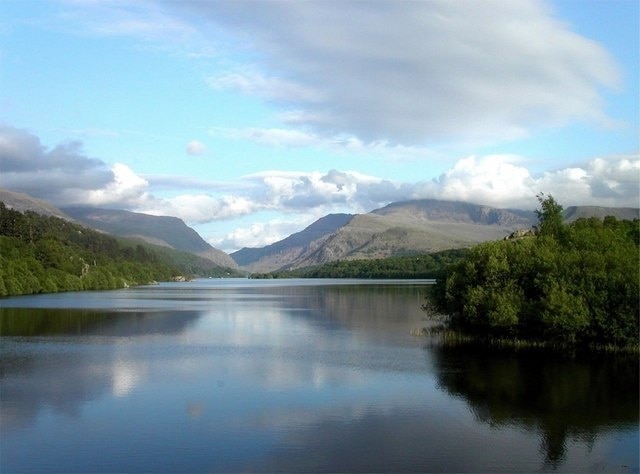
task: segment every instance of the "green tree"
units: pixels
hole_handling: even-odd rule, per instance
[[[640,284],[640,250],[637,238],[638,221],[619,221],[613,218],[597,219],[579,219],[568,226],[558,220],[563,208],[550,197],[541,199],[541,230],[536,236],[512,241],[487,242],[474,247],[462,261],[450,267],[435,286],[432,297],[435,308],[448,315],[447,327],[464,333],[483,337],[514,338],[571,346],[594,344],[633,346],[639,343]]]
[[[539,219],[539,231],[541,235],[547,235],[558,238],[563,232],[564,227],[563,220],[563,207],[550,195],[546,197],[544,193],[540,193],[536,196],[540,204],[540,208],[535,211]]]

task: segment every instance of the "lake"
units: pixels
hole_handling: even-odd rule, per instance
[[[637,356],[564,357],[540,352],[507,353],[441,347],[426,338],[410,336],[411,329],[426,325],[422,308],[428,281],[288,280],[209,279],[108,291],[29,296],[0,299],[0,472],[420,472],[637,472],[639,468],[639,368]]]

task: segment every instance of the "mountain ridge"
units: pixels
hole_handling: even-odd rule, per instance
[[[219,266],[255,272],[295,269],[340,260],[380,258],[421,253],[430,253],[456,248],[465,248],[484,241],[501,239],[518,230],[529,229],[537,223],[537,216],[534,211],[498,208],[459,201],[427,199],[394,202],[365,214],[329,214],[315,221],[304,229],[281,240],[260,248],[244,248],[229,254],[211,246],[194,230],[177,217],[151,215],[122,210],[76,206],[59,209],[47,202],[27,195],[0,188],[0,200],[8,207],[23,212],[29,210],[42,214],[60,217],[113,235],[141,240],[156,245],[191,253],[204,258]],[[592,206],[570,206],[564,210],[564,221],[569,222],[582,217],[604,217],[608,215],[631,220],[640,218],[640,210],[636,208],[619,208]]]
[[[43,215],[58,217],[68,221],[73,221],[73,218],[65,213],[60,209],[54,206],[50,203],[44,200],[36,198],[25,193],[11,191],[5,188],[0,188],[0,202],[4,202],[7,208],[14,209],[21,212],[30,211]]]
[[[23,193],[12,191],[5,188],[0,188],[0,200],[8,208],[23,212],[30,211],[43,215],[56,217],[116,236],[139,240],[151,244],[193,254],[208,261],[217,266],[237,269],[237,264],[228,254],[211,246],[193,229],[188,226],[179,218],[168,216],[156,216],[123,210],[96,208],[85,206],[72,206],[57,208],[48,202]]]
[[[229,254],[240,267],[246,266],[251,267],[254,271],[258,271],[262,268],[272,268],[282,262],[283,266],[292,259],[298,258],[306,252],[321,245],[322,241],[329,235],[349,222],[355,216],[351,214],[341,213],[337,214],[329,214],[317,220],[306,228],[272,244],[259,248],[244,248]],[[257,265],[253,262],[262,262]]]
[[[535,211],[508,208],[504,209],[464,202],[428,199],[395,202],[365,214],[356,214],[336,228],[327,228],[325,233],[317,231],[323,227],[315,222],[295,235],[297,240],[307,242],[305,247],[287,248],[290,237],[259,249],[242,249],[230,255],[242,268],[254,272],[264,272],[295,269],[340,260],[380,258],[421,253],[429,253],[456,248],[465,248],[487,240],[499,240],[518,230],[529,229],[538,223],[538,218]],[[570,221],[582,217],[603,217],[609,214],[622,219],[639,218],[639,209],[586,206],[573,206],[565,209],[565,220]]]
[[[205,241],[195,230],[188,226],[180,218],[169,216],[158,216],[123,210],[76,206],[72,207],[63,207],[62,211],[66,213],[79,222],[102,231],[115,235],[143,240],[147,242],[192,253],[208,259],[221,266],[232,268],[237,268],[236,262],[226,253],[213,247]]]

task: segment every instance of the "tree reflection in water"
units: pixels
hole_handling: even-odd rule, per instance
[[[562,463],[565,455],[566,443],[569,438],[593,444],[599,433],[612,429],[637,428],[639,418],[639,365],[637,356],[605,355],[568,358],[554,354],[531,351],[512,353],[467,347],[435,347],[433,351],[439,386],[451,395],[465,400],[479,420],[495,426],[506,425],[522,426],[529,430],[540,430],[541,450],[550,466],[555,467]]]

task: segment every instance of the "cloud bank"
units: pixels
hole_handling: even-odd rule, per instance
[[[65,143],[49,149],[42,145],[38,137],[24,130],[0,124],[0,186],[12,190],[26,193],[36,197],[50,201],[59,206],[78,204],[88,205],[133,207],[146,198],[148,183],[124,164],[117,164],[110,166],[98,159],[87,157],[84,153],[80,142]]]
[[[476,140],[502,140],[520,137],[538,127],[563,125],[577,120],[609,124],[598,88],[617,86],[620,74],[610,55],[598,44],[571,31],[544,3],[534,0],[492,0],[480,2],[458,2],[447,0],[417,2],[343,1],[338,7],[334,2],[318,1],[295,2],[274,0],[249,0],[241,2],[220,0],[215,2],[169,2],[180,13],[206,19],[229,37],[245,39],[246,47],[257,55],[254,66],[241,65],[210,77],[208,83],[216,89],[229,89],[280,103],[287,110],[290,123],[330,135],[349,134],[367,142],[385,140],[393,143],[414,144],[463,137]]]
[[[0,128],[0,186],[51,201],[54,205],[88,205],[123,208],[152,214],[177,216],[191,224],[203,224],[237,219],[246,216],[254,216],[257,220],[262,212],[280,213],[291,218],[256,223],[248,228],[240,227],[217,241],[233,248],[275,235],[279,232],[293,230],[293,222],[300,227],[330,212],[363,213],[395,201],[428,198],[458,200],[499,207],[533,209],[538,205],[535,195],[541,192],[552,194],[563,206],[584,205],[635,207],[640,206],[640,155],[596,158],[571,167],[545,172],[538,176],[532,175],[526,167],[526,157],[511,155],[470,156],[461,159],[439,176],[415,182],[395,182],[353,171],[336,170],[308,172],[288,171],[265,171],[241,177],[235,183],[219,183],[187,178],[157,176],[144,178],[124,164],[107,165],[103,161],[85,156],[80,143],[73,142],[46,149],[36,136],[27,131],[2,124]],[[172,193],[168,198],[162,193],[168,190]]]
[[[479,141],[503,141],[522,137],[541,127],[556,127],[579,121],[607,125],[614,121],[606,115],[602,89],[615,89],[620,84],[620,72],[611,55],[601,45],[576,33],[555,15],[551,6],[542,0],[510,0],[462,1],[438,0],[405,2],[366,0],[323,1],[235,0],[198,1],[142,0],[135,2],[108,0],[86,2],[69,0],[65,19],[76,19],[79,28],[100,35],[125,35],[170,51],[180,50],[189,57],[206,57],[217,65],[205,82],[215,90],[231,90],[279,105],[283,123],[331,137],[340,135],[354,137],[366,143],[375,142],[409,145],[438,143],[455,139]]]

